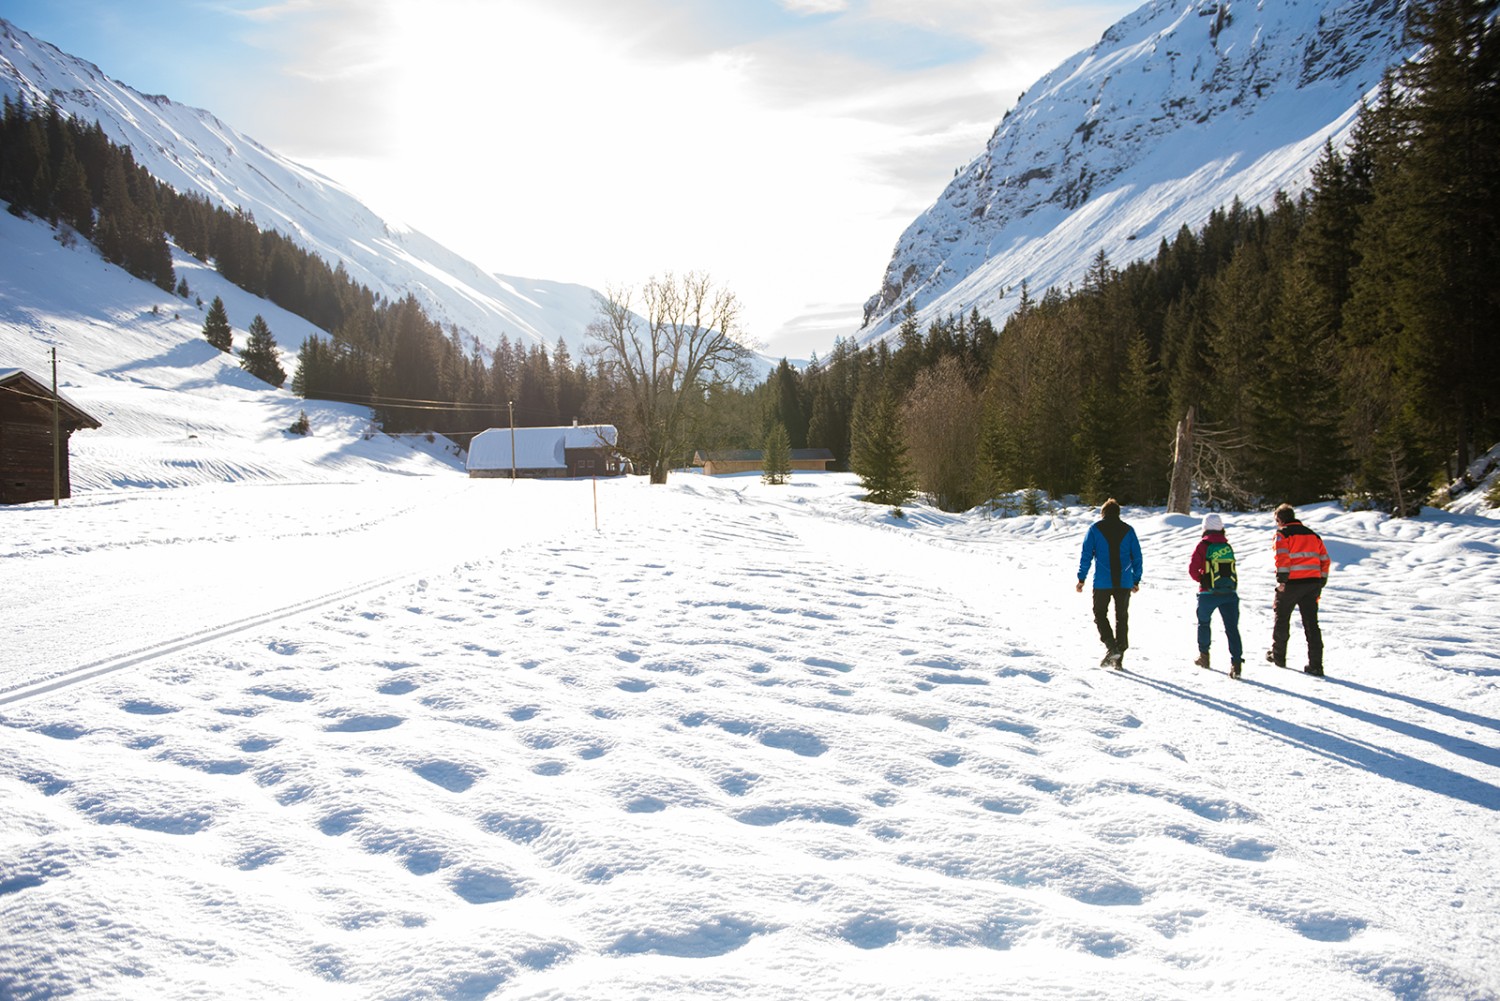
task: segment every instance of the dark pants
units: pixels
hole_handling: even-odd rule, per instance
[[[1293,608],[1299,610],[1308,648],[1308,667],[1316,672],[1323,668],[1323,644],[1318,618],[1318,600],[1322,587],[1322,578],[1309,578],[1289,581],[1276,591],[1273,607],[1274,621],[1273,628],[1272,657],[1277,664],[1285,665],[1290,629],[1290,619]]]
[[[1110,652],[1123,653],[1128,649],[1129,604],[1132,590],[1125,588],[1114,588],[1112,589],[1094,589],[1093,594],[1094,619],[1101,640]],[[1108,613],[1111,597],[1115,604],[1115,628],[1111,630]]]
[[[1198,626],[1197,637],[1199,651],[1208,651],[1211,646],[1211,621],[1213,613],[1217,608],[1222,619],[1227,638],[1231,660],[1237,664],[1243,660],[1243,646],[1238,626],[1239,616],[1239,605],[1237,592],[1214,592],[1199,592],[1198,598],[1197,613]]]

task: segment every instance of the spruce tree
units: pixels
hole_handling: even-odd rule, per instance
[[[241,354],[241,367],[250,374],[278,388],[285,382],[286,374],[278,359],[277,344],[272,333],[262,317],[257,314],[250,324],[247,343]]]
[[[784,426],[791,448],[807,448],[808,422],[802,403],[802,389],[799,376],[783,358],[772,376],[775,382],[776,398],[776,420]]]
[[[778,421],[772,427],[766,437],[763,450],[763,483],[778,485],[786,483],[791,478],[791,449],[786,428]]]
[[[203,335],[208,342],[223,352],[230,352],[232,348],[232,331],[222,299],[216,295],[210,307],[203,326]]]
[[[900,423],[899,409],[895,400],[887,393],[863,396],[856,407],[852,431],[853,439],[851,464],[867,494],[863,499],[869,502],[897,507],[909,500],[915,493],[914,477],[907,459],[907,448]]]

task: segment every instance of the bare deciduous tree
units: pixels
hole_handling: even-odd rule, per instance
[[[704,275],[690,272],[682,276],[653,277],[639,291],[641,313],[635,312],[636,291],[629,287],[611,287],[598,298],[596,319],[587,328],[593,343],[589,349],[621,392],[619,411],[621,451],[647,471],[653,484],[665,483],[673,463],[684,458],[694,422],[708,392],[716,384],[739,381],[746,375],[749,350],[738,340],[740,305],[733,293]]]
[[[919,375],[905,402],[904,425],[914,470],[921,489],[931,496],[936,506],[945,511],[964,511],[984,498],[979,469],[982,405],[979,394],[969,385],[959,360],[950,356]]]

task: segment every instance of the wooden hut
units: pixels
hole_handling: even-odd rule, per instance
[[[694,454],[693,465],[702,467],[706,475],[720,475],[763,471],[763,452],[759,450],[725,450],[711,451],[699,450]],[[826,471],[829,463],[836,458],[828,448],[803,448],[790,450],[790,468],[794,471]]]
[[[54,393],[48,385],[19,368],[0,368],[0,504],[13,504],[52,499],[54,495],[54,454],[59,465],[57,472],[60,498],[71,497],[68,442],[72,432],[85,428],[100,428],[100,422],[65,397]],[[57,434],[61,436],[60,447],[54,448],[54,409],[56,413]]]

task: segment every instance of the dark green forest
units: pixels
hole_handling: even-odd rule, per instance
[[[845,341],[800,373],[783,365],[760,392],[766,409],[789,430],[793,447],[822,444],[847,461],[867,400],[900,400],[915,485],[949,510],[964,509],[1002,492],[1031,487],[1096,502],[1109,494],[1127,503],[1160,504],[1167,498],[1175,430],[1191,409],[1195,424],[1194,488],[1204,503],[1242,507],[1337,498],[1409,515],[1450,482],[1462,483],[1472,459],[1500,438],[1500,140],[1500,58],[1494,2],[1442,1],[1411,9],[1409,30],[1425,54],[1389,73],[1379,100],[1364,109],[1348,148],[1326,148],[1306,193],[1262,208],[1225,207],[1194,232],[1185,227],[1150,259],[1116,269],[1100,250],[1078,287],[1029,296],[997,333],[980,317],[949,318],[919,333],[908,314],[894,344],[860,349]]]
[[[961,510],[1017,489],[1157,505],[1167,497],[1176,428],[1192,413],[1194,489],[1203,504],[1242,507],[1337,498],[1408,515],[1464,474],[1473,457],[1500,438],[1500,279],[1500,78],[1494,0],[1436,0],[1410,7],[1408,31],[1424,53],[1392,71],[1345,148],[1326,147],[1306,192],[1258,208],[1233,204],[1160,244],[1154,256],[1118,269],[1100,249],[1077,286],[1033,296],[1021,285],[1021,305],[999,328],[975,311],[919,326],[909,302],[895,338],[862,348],[845,339],[801,370],[784,361],[757,387],[707,389],[692,416],[695,448],[760,448],[774,426],[785,427],[791,448],[828,447],[843,468],[891,467],[893,449],[917,488],[947,510]],[[167,237],[241,287],[303,317],[328,333],[300,345],[292,389],[304,397],[371,404],[386,431],[435,431],[461,441],[489,426],[615,421],[622,400],[601,362],[500,337],[494,350],[432,321],[412,296],[389,302],[252,218],[161,185],[95,126],[7,100],[0,121],[0,194],[15,213],[39,216],[93,241],[106,259],[187,299],[192,292],[173,276]]]

